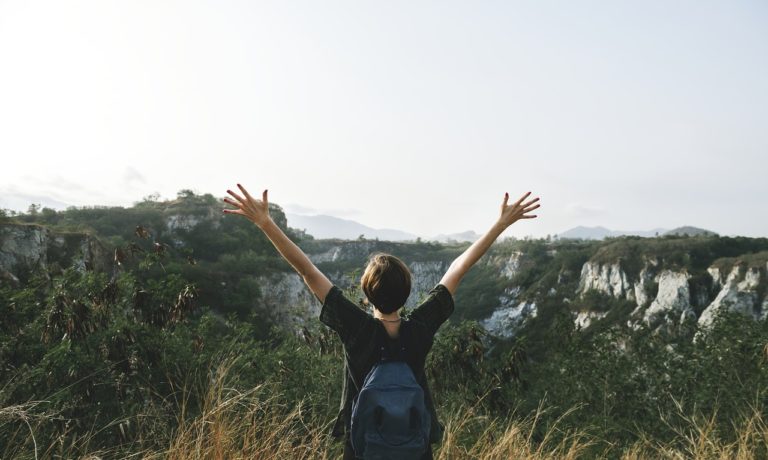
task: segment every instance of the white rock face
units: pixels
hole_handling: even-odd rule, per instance
[[[576,313],[574,319],[574,323],[577,329],[585,329],[589,327],[595,320],[601,319],[605,317],[607,313],[605,312],[581,311]]]
[[[651,324],[664,316],[668,319],[677,318],[691,310],[690,301],[690,292],[688,283],[689,275],[684,272],[675,272],[668,270],[664,270],[659,276],[658,283],[659,289],[656,297],[649,307],[645,310],[643,318],[646,324]]]
[[[729,273],[714,301],[703,311],[698,321],[699,327],[706,327],[710,326],[717,314],[723,311],[738,312],[759,319],[765,317],[768,304],[768,297],[761,303],[758,297],[757,289],[761,281],[761,271],[756,267],[745,269],[737,264]]]
[[[331,247],[321,253],[316,253],[308,254],[313,263],[332,262],[347,260],[359,259],[361,263],[360,267],[362,268],[365,261],[371,254],[379,250],[379,242],[372,240],[363,240],[359,241],[346,241]]]
[[[166,227],[169,232],[173,232],[177,230],[183,230],[188,231],[205,221],[210,221],[213,228],[219,228],[220,224],[221,214],[217,212],[214,208],[209,208],[200,213],[194,214],[185,213],[183,214],[173,214],[165,216],[165,221]]]
[[[166,218],[166,226],[168,230],[172,232],[180,229],[183,230],[188,231],[192,229],[200,223],[204,219],[198,216],[186,214],[180,214],[178,215],[171,215]]]
[[[517,251],[511,253],[508,257],[496,257],[489,260],[488,264],[499,268],[501,275],[510,281],[519,271],[521,259],[524,253]]]
[[[4,273],[3,277],[12,281],[17,278],[17,274],[23,269],[37,269],[48,270],[54,262],[61,264],[62,268],[73,266],[77,269],[82,270],[89,268],[107,269],[107,261],[105,250],[98,241],[87,234],[70,235],[66,238],[49,230],[45,227],[34,225],[4,224],[0,226],[0,272]],[[66,245],[77,245],[77,250],[73,250]]]
[[[517,305],[503,308],[494,311],[490,317],[482,321],[481,324],[489,333],[497,337],[507,339],[513,337],[527,319],[537,316],[537,308],[535,303],[529,302],[521,302]]]
[[[647,265],[640,271],[639,280],[635,284],[633,289],[634,295],[638,308],[646,307],[652,300],[648,294],[649,286],[651,282],[655,279],[652,272],[652,268]]]
[[[724,281],[722,277],[722,273],[718,267],[709,267],[707,270],[713,281],[713,286],[716,290],[722,288]]]
[[[19,225],[1,225],[0,230],[0,268],[14,274],[20,267],[38,267],[45,268],[47,263],[47,255],[49,239],[49,231],[43,227]]]
[[[416,306],[426,295],[430,291],[437,285],[448,267],[448,264],[440,261],[430,261],[426,262],[412,262],[409,266],[412,276],[412,281],[411,294],[406,303],[406,307],[411,308]]]
[[[761,320],[765,320],[768,316],[768,296],[766,296],[762,304],[761,308],[761,312],[759,318]]]
[[[267,276],[262,276],[257,278],[261,290],[262,300],[267,312],[279,323],[288,326],[294,326],[298,324],[304,324],[312,318],[319,318],[321,304],[314,296],[297,273],[280,273]]]
[[[582,295],[588,291],[593,290],[609,295],[616,298],[626,298],[628,293],[632,287],[628,280],[627,275],[623,271],[618,263],[602,265],[594,262],[586,262],[582,268],[581,276],[579,286],[577,292]]]
[[[314,264],[325,262],[334,262],[338,260],[340,256],[341,252],[341,246],[334,246],[322,253],[317,253],[307,255]]]

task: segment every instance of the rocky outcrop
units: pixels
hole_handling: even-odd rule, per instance
[[[500,275],[508,280],[512,280],[518,272],[520,268],[523,252],[515,251],[508,255],[502,255],[489,258],[488,264],[498,268]]]
[[[628,280],[626,273],[622,270],[620,264],[617,262],[610,264],[601,264],[594,262],[588,262],[583,265],[578,289],[577,293],[582,295],[588,291],[594,290],[616,298],[626,298],[629,296],[634,296],[634,289]]]
[[[412,276],[412,284],[411,295],[406,303],[406,307],[411,308],[416,306],[425,298],[426,294],[436,286],[448,268],[449,263],[441,261],[430,261],[426,262],[412,262],[409,266]]]
[[[711,288],[699,289],[692,293],[691,276],[685,269],[669,270],[659,270],[658,260],[648,260],[635,281],[630,281],[618,262],[607,264],[601,264],[590,261],[583,266],[578,292],[582,296],[591,289],[619,299],[634,300],[637,306],[631,316],[629,323],[637,327],[641,323],[653,327],[663,325],[697,323],[699,327],[708,327],[720,312],[727,311],[736,312],[758,319],[768,318],[768,298],[763,284],[767,282],[768,264],[750,265],[738,262],[726,273],[717,263],[706,270],[712,280]],[[587,327],[589,315],[585,312],[575,316],[576,326]],[[698,319],[695,311],[702,311]]]
[[[514,336],[527,319],[536,317],[537,313],[537,308],[535,302],[527,302],[523,301],[515,305],[503,307],[494,311],[489,318],[481,321],[481,325],[491,334],[497,337],[508,339]]]
[[[768,273],[768,264],[765,268],[757,267],[746,267],[741,264],[737,264],[731,270],[724,281],[721,272],[718,268],[713,267],[708,270],[713,279],[713,283],[720,288],[718,294],[702,313],[698,320],[699,326],[704,327],[710,326],[718,314],[725,311],[736,312],[758,319],[764,319],[768,314],[768,296],[763,295],[761,300],[759,293],[760,282],[765,283],[766,273]]]
[[[291,327],[304,324],[313,318],[318,318],[321,307],[320,303],[306,286],[303,280],[298,274],[285,272],[257,278],[261,293],[261,303],[268,315],[278,324]]]
[[[649,260],[639,273],[637,282],[634,284],[633,291],[633,295],[638,308],[643,308],[649,305],[653,300],[653,296],[658,293],[658,276],[655,274],[657,270],[658,261],[654,260]],[[656,289],[652,289],[652,285],[656,284]]]
[[[310,259],[315,263],[350,261],[357,261],[361,267],[369,256],[374,253],[382,250],[381,243],[375,240],[361,240],[357,241],[348,241],[340,242],[332,245],[323,251],[309,254]]]
[[[577,329],[585,329],[589,327],[594,321],[604,318],[607,314],[606,312],[584,311],[580,311],[574,314],[574,323]]]
[[[50,237],[50,233],[46,228],[34,225],[0,225],[0,268],[12,274],[17,273],[20,269],[47,268],[48,258],[47,254]]]
[[[47,228],[40,225],[0,224],[0,273],[4,273],[0,279],[11,281],[20,279],[33,270],[38,270],[47,273],[51,270],[72,267],[81,270],[106,270],[109,265],[109,258],[106,250],[98,240],[85,233],[74,233],[54,232]]]
[[[678,324],[686,321],[692,314],[695,319],[695,315],[691,307],[690,295],[690,291],[688,283],[689,275],[684,272],[677,272],[666,270],[661,272],[658,278],[658,293],[656,297],[647,309],[643,312],[643,321],[648,325],[656,325],[660,322],[670,323],[674,322]]]
[[[691,303],[691,295],[688,281],[690,276],[686,271],[659,270],[659,262],[655,259],[646,259],[643,267],[635,280],[631,280],[618,261],[605,264],[589,261],[583,266],[577,294],[583,297],[591,289],[615,298],[634,302],[636,306],[629,321],[630,325],[638,326],[638,321],[650,326],[656,326],[662,323],[670,323],[679,324],[696,318]],[[574,321],[577,327],[586,328],[595,320],[603,317],[592,312],[580,312],[575,316]]]
[[[166,227],[169,232],[174,232],[180,230],[188,231],[191,230],[202,222],[207,219],[203,217],[194,215],[183,214],[168,215],[165,220]],[[215,221],[218,225],[218,221]]]

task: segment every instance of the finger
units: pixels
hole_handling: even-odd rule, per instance
[[[268,191],[269,190],[265,189],[262,195],[262,201],[264,202],[265,206],[268,206]]]
[[[540,207],[540,205],[538,204],[535,205],[531,207],[529,207],[523,208],[523,213],[527,213],[536,209]]]
[[[521,196],[520,199],[516,202],[515,202],[513,206],[519,206],[529,195],[530,197],[531,192],[530,191]]]
[[[241,215],[245,215],[245,214],[242,210],[238,209],[233,210],[231,209],[225,209],[224,208],[223,213],[228,214],[234,214]]]
[[[520,205],[524,208],[527,207],[528,207],[540,200],[539,196],[535,198],[526,202]]]
[[[507,207],[508,203],[509,193],[507,192],[505,192],[504,201],[503,199],[502,208],[503,208]]]
[[[223,201],[238,208],[242,208],[243,204],[234,201],[229,198],[224,198]]]
[[[238,183],[237,185],[240,190],[241,190],[245,197],[252,201],[255,201],[248,192],[242,185]]]
[[[521,219],[530,219],[535,218],[538,216],[536,215],[524,215],[519,218]]]
[[[247,202],[246,201],[245,199],[236,193],[231,190],[227,190],[227,194],[228,193],[240,202],[243,203]]]

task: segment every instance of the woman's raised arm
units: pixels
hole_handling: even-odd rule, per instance
[[[321,272],[317,268],[300,248],[288,238],[285,234],[274,222],[269,215],[268,200],[268,191],[264,190],[261,200],[254,199],[242,185],[236,184],[243,195],[239,195],[231,190],[226,191],[233,198],[224,198],[225,202],[235,207],[237,209],[224,209],[223,213],[242,215],[251,221],[260,228],[287,262],[294,268],[321,303],[324,303],[326,297],[332,286],[330,280]]]
[[[505,193],[499,218],[485,234],[454,260],[442,278],[440,283],[448,289],[453,296],[461,280],[466,273],[487,251],[491,245],[505,229],[520,219],[530,219],[538,216],[527,214],[540,207],[538,197],[525,201],[530,196],[531,192],[527,192],[515,203],[508,205],[509,194]]]

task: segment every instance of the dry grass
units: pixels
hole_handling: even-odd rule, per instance
[[[189,420],[185,417],[185,402],[179,412],[178,428],[167,450],[146,457],[150,458],[180,459],[270,459],[274,458],[297,459],[327,459],[332,451],[333,441],[329,435],[329,426],[309,414],[300,404],[295,407],[288,407],[280,402],[274,385],[264,384],[245,392],[227,387],[226,380],[233,361],[226,361],[218,369],[206,395],[199,415]]]
[[[0,426],[10,423],[17,427],[6,440],[12,444],[0,448],[1,458],[85,458],[93,460],[101,458],[188,459],[328,459],[341,457],[342,445],[329,437],[330,422],[299,405],[291,408],[281,402],[275,385],[265,384],[247,391],[239,391],[227,385],[227,375],[234,363],[226,360],[218,368],[202,397],[185,391],[179,405],[176,427],[170,434],[162,433],[157,441],[168,446],[150,451],[138,449],[127,455],[124,445],[120,451],[88,448],[92,438],[98,429],[87,435],[65,439],[43,439],[35,433],[42,430],[44,423],[54,423],[54,416],[36,411],[34,405],[0,408]],[[675,442],[663,444],[642,435],[630,448],[620,448],[589,433],[564,426],[564,421],[571,411],[566,411],[553,423],[542,426],[547,409],[540,407],[535,414],[523,420],[490,418],[478,410],[477,406],[460,408],[445,418],[446,426],[443,442],[434,451],[437,460],[467,459],[500,460],[514,459],[541,460],[545,459],[618,458],[625,460],[656,459],[685,459],[740,460],[768,458],[768,425],[760,407],[754,407],[751,415],[727,427],[718,426],[715,416],[690,416],[681,412],[675,416],[684,422],[674,427],[660,416],[659,424],[665,423],[677,434]],[[194,417],[188,414],[189,400],[200,397],[203,406]],[[725,429],[737,435],[734,440],[724,441],[720,432]]]
[[[512,458],[536,460],[549,459],[569,459],[583,458],[583,455],[594,443],[586,433],[565,431],[560,431],[559,424],[571,411],[567,411],[551,426],[545,431],[540,442],[534,442],[533,438],[542,416],[546,411],[540,406],[535,415],[520,421],[505,421],[498,419],[493,419],[480,415],[473,415],[474,409],[464,410],[454,415],[447,423],[443,441],[435,456],[438,460],[461,459],[505,460]],[[473,426],[481,428],[476,439],[461,441],[466,437],[465,433],[473,431]]]
[[[674,428],[679,441],[673,445],[663,445],[645,437],[633,446],[622,456],[622,460],[637,460],[650,458],[676,460],[691,459],[722,460],[741,460],[768,459],[768,427],[762,410],[758,407],[753,407],[751,414],[732,426],[732,430],[736,435],[736,439],[730,442],[724,441],[718,432],[721,428],[716,424],[716,413],[708,417],[691,416],[681,413],[677,414],[685,420],[685,428]]]

